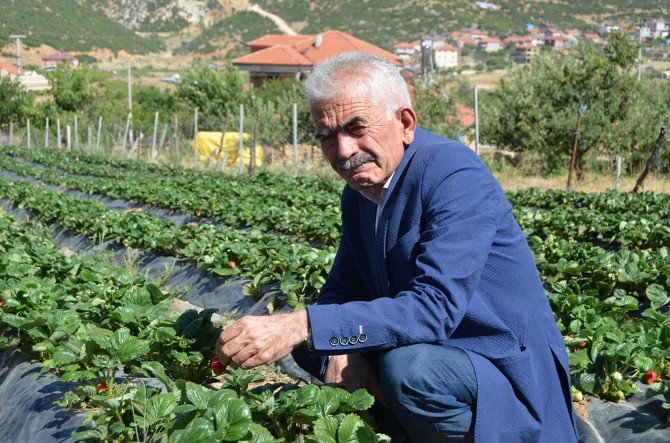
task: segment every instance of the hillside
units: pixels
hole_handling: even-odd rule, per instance
[[[96,47],[110,49],[114,51],[124,50],[133,53],[143,53],[161,50],[162,44],[154,38],[144,38],[87,5],[81,5],[75,0],[3,0],[2,11],[0,15],[0,48],[12,42],[8,35],[16,33],[25,34],[29,36],[22,43],[34,47],[46,44],[52,47],[68,51],[85,51]]]
[[[246,52],[243,42],[278,30],[268,19],[248,10],[253,1],[247,0],[5,0],[0,18],[0,46],[9,43],[8,34],[30,31],[30,36],[25,42],[32,47],[42,43],[67,50],[88,50],[94,46],[131,52],[149,52],[159,50],[161,37],[155,33],[168,33],[178,38],[177,54],[200,53],[231,57]],[[485,10],[466,0],[288,0],[256,0],[260,7],[283,18],[298,32],[315,33],[330,29],[339,29],[388,49],[395,43],[414,39],[423,34],[444,34],[475,24],[500,36],[522,32],[524,23],[552,22],[562,27],[596,31],[598,23],[605,21],[664,18],[670,21],[670,4],[665,0],[604,0],[597,2],[582,2],[562,0],[501,0],[493,2],[498,9]],[[134,31],[147,35],[155,37],[141,38]]]

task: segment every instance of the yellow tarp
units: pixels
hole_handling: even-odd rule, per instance
[[[230,166],[239,164],[239,160],[238,156],[239,150],[239,132],[226,132],[221,146],[221,139],[222,133],[213,131],[203,131],[198,133],[197,140],[197,154],[200,160],[204,161],[208,159],[215,162],[218,152],[218,160],[222,162],[225,158],[226,165]],[[245,167],[248,167],[250,163],[250,135],[243,132],[243,145],[242,160]],[[263,163],[263,147],[259,144],[255,144],[255,167],[261,167]],[[220,145],[222,150],[219,151]]]

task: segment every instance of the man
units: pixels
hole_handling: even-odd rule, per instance
[[[343,235],[334,264],[316,305],[291,314],[241,318],[222,333],[216,349],[222,362],[248,368],[274,361],[292,352],[298,364],[324,381],[343,384],[349,391],[366,386],[381,403],[388,406],[413,442],[434,442],[454,440],[552,442],[577,441],[572,408],[567,355],[536,270],[533,257],[501,188],[480,160],[469,148],[419,128],[405,83],[392,64],[374,55],[348,52],[317,65],[306,82],[308,99],[322,149],[332,166],[347,183],[342,198]]]

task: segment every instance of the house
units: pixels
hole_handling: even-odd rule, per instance
[[[460,64],[460,50],[452,45],[446,44],[442,45],[434,48],[434,61],[435,67],[439,70],[449,69],[454,68],[458,68]]]
[[[531,58],[539,54],[539,46],[526,43],[523,43],[516,46],[514,52],[511,56],[514,63],[521,64],[526,64],[531,62]]]
[[[612,33],[620,30],[620,27],[617,25],[606,23],[604,23],[599,26],[599,34],[604,37],[605,37]]]
[[[43,67],[46,71],[50,72],[55,70],[59,64],[68,64],[72,67],[78,67],[78,59],[70,54],[61,51],[56,53],[55,53],[42,57]]]
[[[670,34],[670,29],[667,23],[663,19],[659,19],[654,21],[651,26],[651,30],[653,38],[667,38]]]
[[[474,27],[470,27],[472,28],[467,28],[461,29],[460,33],[464,36],[467,36],[476,40],[480,40],[484,39],[488,37],[488,32]]]
[[[477,46],[478,50],[483,50],[484,52],[491,53],[500,51],[503,48],[503,44],[501,40],[495,37],[489,37],[479,40]]]
[[[526,36],[522,36],[512,35],[512,36],[505,38],[503,41],[504,44],[512,44],[516,45],[525,44],[539,46],[543,44],[543,40],[538,37],[540,36],[531,36],[533,35]]]
[[[38,91],[49,90],[50,88],[48,80],[43,75],[39,74],[34,71],[24,71],[20,77],[18,77],[20,83],[24,86],[26,90],[33,91]]]
[[[416,56],[420,53],[421,45],[421,40],[415,40],[410,42],[402,42],[397,44],[393,46],[393,51],[395,55],[402,59],[408,59]]]
[[[403,65],[399,57],[376,46],[340,31],[330,30],[321,34],[311,35],[267,35],[247,43],[252,52],[231,61],[238,68],[249,72],[251,83],[255,86],[262,86],[266,79],[279,78],[300,78],[306,75],[314,65],[328,58],[345,52],[354,51],[370,52],[387,59],[400,69]]]
[[[451,40],[461,49],[466,46],[476,46],[478,41],[470,36],[462,34],[461,32],[452,32],[451,36]]]
[[[551,47],[555,49],[562,49],[572,44],[573,40],[567,37],[563,36],[551,36],[545,38],[545,46]]]
[[[16,78],[18,74],[18,70],[16,66],[10,63],[2,61],[0,61],[0,78],[8,76],[13,79],[14,78]]]

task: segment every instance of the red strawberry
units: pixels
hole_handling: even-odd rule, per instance
[[[644,380],[646,384],[652,384],[655,382],[659,379],[658,375],[655,371],[651,370],[649,370],[645,373],[644,378]]]
[[[106,384],[104,381],[100,381],[97,385],[97,390],[98,394],[100,394],[108,389]]]
[[[231,268],[235,268],[236,267],[236,263],[234,261],[230,261],[229,263],[229,267]]]
[[[221,363],[219,359],[216,356],[211,359],[210,366],[213,371],[215,375],[220,375],[225,371],[226,367],[225,365]]]
[[[577,346],[580,349],[586,348],[587,344],[586,342],[579,342]]]

